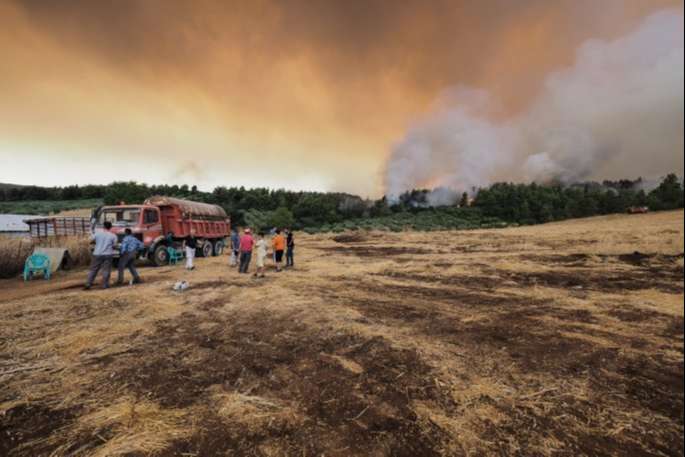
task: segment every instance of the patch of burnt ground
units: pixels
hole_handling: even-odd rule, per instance
[[[659,264],[665,264],[674,263],[683,258],[684,254],[670,255],[647,253],[642,253],[638,251],[634,251],[633,253],[615,256],[619,261],[637,266],[646,266],[654,263]],[[609,256],[600,256],[603,257],[611,257]]]
[[[349,233],[338,235],[332,238],[334,242],[341,243],[359,243],[363,242],[368,241],[369,237],[361,233],[357,232],[358,233]]]
[[[617,319],[623,322],[632,323],[639,323],[651,321],[670,321],[674,320],[682,324],[682,318],[680,318],[648,309],[622,306],[614,306],[606,312],[608,315]]]
[[[622,347],[631,346],[630,342],[619,343],[614,347],[604,347],[565,334],[563,325],[557,328],[550,324],[540,325],[540,320],[511,311],[485,321],[445,326],[441,339],[449,339],[464,352],[477,355],[481,359],[499,360],[500,366],[509,366],[513,363],[516,371],[526,376],[536,374],[561,380],[588,380],[587,399],[561,393],[560,398],[547,399],[551,409],[542,414],[539,409],[512,406],[505,403],[497,403],[496,407],[503,413],[504,421],[486,433],[485,440],[491,433],[498,453],[506,449],[514,435],[523,455],[534,455],[532,448],[525,452],[526,448],[539,441],[539,429],[576,450],[567,455],[607,456],[620,455],[642,456],[663,455],[682,455],[683,405],[683,363],[649,353],[622,351]],[[608,425],[602,417],[606,410],[626,412],[645,419],[644,426],[616,434],[597,432],[620,428],[620,421]],[[586,327],[578,326],[578,331],[589,333]],[[573,419],[568,421],[553,420],[554,417]],[[659,422],[659,427],[654,429],[653,424]]]
[[[608,292],[620,292],[651,289],[655,289],[669,293],[683,293],[683,276],[676,269],[666,270],[659,270],[658,273],[635,270],[600,271],[591,269],[569,271],[501,272],[501,276],[522,286],[540,286],[565,289],[581,289]]]
[[[332,247],[317,247],[317,249],[334,254],[339,255],[355,256],[365,258],[379,258],[388,259],[396,256],[409,255],[424,255],[431,254],[433,251],[424,248],[400,246],[336,246]]]
[[[434,303],[439,302],[456,306],[467,306],[483,308],[498,306],[516,306],[537,301],[532,298],[504,293],[496,293],[495,288],[502,285],[502,280],[496,277],[484,276],[462,276],[444,277],[421,275],[409,273],[381,273],[373,276],[384,277],[394,280],[420,282],[432,285],[428,287],[420,284],[390,282],[365,281],[351,281],[346,278],[338,278],[342,288],[364,292],[374,298],[368,302],[371,312],[376,302],[386,308],[386,302],[391,314],[392,308],[400,306],[404,299],[422,300],[426,301],[425,309],[434,311]],[[331,296],[324,288],[321,292],[327,297]],[[380,309],[381,316],[384,311]]]
[[[592,256],[588,254],[578,253],[573,254],[554,254],[544,255],[524,254],[518,257],[522,260],[529,261],[542,264],[551,265],[580,266],[584,266],[592,260]]]
[[[38,403],[22,404],[10,409],[0,416],[0,455],[5,456],[40,455],[49,455],[58,445],[48,442],[43,439],[54,433],[61,427],[66,425],[76,417],[76,411],[72,409],[53,409]]]
[[[150,348],[149,356],[122,360],[106,369],[117,373],[112,382],[138,395],[151,398],[165,407],[203,406],[206,412],[201,430],[190,439],[178,442],[163,455],[177,455],[182,452],[206,456],[232,455],[239,456],[255,455],[254,450],[264,443],[276,444],[286,455],[300,455],[304,450],[309,455],[349,455],[438,456],[444,436],[436,426],[422,423],[411,408],[411,401],[420,400],[442,405],[446,410],[454,409],[450,397],[432,382],[429,368],[414,351],[393,348],[382,338],[368,338],[346,333],[318,333],[286,316],[278,317],[262,313],[224,317],[224,321],[208,330],[200,330],[204,318],[188,313],[160,324],[156,332],[143,343]],[[225,391],[247,393],[279,403],[293,404],[303,420],[297,427],[277,422],[256,432],[239,424],[222,421],[208,397],[208,388],[221,386]],[[362,368],[352,372],[335,358],[347,359]],[[331,443],[345,451],[336,452]]]
[[[522,287],[539,286],[564,289],[572,291],[583,290],[609,292],[615,292],[654,289],[669,293],[683,293],[683,280],[682,271],[676,266],[666,266],[657,270],[652,266],[650,270],[634,269],[606,271],[600,269],[588,268],[567,270],[561,269],[542,271],[513,271],[492,269],[488,270],[489,275],[436,275],[388,270],[375,275],[396,280],[417,282],[427,284],[437,284],[479,291],[493,291],[502,287]],[[448,290],[444,295],[455,294],[454,290]]]
[[[645,426],[631,427],[629,431],[622,429],[625,425],[609,416],[598,414],[594,399],[586,400],[563,394],[549,394],[545,400],[548,405],[544,411],[537,407],[499,403],[495,407],[503,418],[496,424],[486,420],[486,426],[481,436],[489,449],[481,455],[516,456],[533,456],[549,455],[569,457],[603,457],[626,456],[634,457],[683,456],[682,430],[657,416]],[[540,431],[544,431],[546,441],[552,439],[564,444],[550,454],[539,452],[539,441]],[[607,429],[617,430],[612,433],[606,433]],[[620,404],[614,404],[612,408],[620,408]],[[516,441],[512,442],[511,436],[516,436]]]
[[[373,275],[379,277],[385,277],[397,281],[410,281],[428,284],[437,284],[462,288],[478,291],[493,291],[502,284],[502,280],[495,276],[469,275],[456,275],[444,276],[410,272],[387,270]],[[449,291],[451,296],[458,293],[455,291]]]
[[[258,287],[264,285],[264,281],[251,281],[229,280],[211,280],[209,281],[204,281],[196,283],[191,283],[190,286],[193,290],[216,289],[226,288],[235,286],[240,287]]]
[[[519,257],[523,260],[530,261],[547,265],[585,266],[598,259],[604,262],[613,261],[627,264],[639,267],[651,267],[656,269],[671,266],[677,263],[678,259],[683,259],[683,253],[673,255],[650,253],[644,253],[637,251],[631,253],[615,255],[605,254],[600,254],[592,255],[584,253],[558,254],[548,254],[544,255],[534,254],[524,254]]]
[[[365,293],[340,298],[340,302],[353,307],[367,317],[397,321],[423,335],[451,345],[478,370],[478,361],[487,360],[507,370],[501,376],[550,377],[559,380],[576,380],[589,383],[588,399],[566,395],[549,403],[553,411],[543,414],[537,409],[521,409],[505,403],[494,402],[504,415],[503,422],[488,429],[484,440],[493,442],[492,455],[535,455],[534,446],[539,443],[541,430],[570,446],[568,455],[608,456],[615,455],[656,455],[670,449],[666,455],[682,455],[683,405],[683,363],[659,356],[657,348],[650,346],[645,353],[638,350],[647,346],[640,336],[632,338],[587,326],[599,321],[590,311],[554,307],[553,303],[541,301],[508,304],[505,297],[470,293],[469,300],[481,300],[481,307],[475,309],[485,314],[478,320],[462,320],[459,306],[451,313],[447,308],[434,306],[436,294],[448,294],[447,290],[418,285],[380,284],[365,283],[356,286]],[[660,424],[658,431],[648,427],[619,434],[599,433],[613,428],[603,422],[603,410],[627,412]],[[604,346],[579,337],[584,334],[595,336],[611,341],[614,345]],[[508,449],[513,436],[516,441],[519,451]],[[682,336],[682,317],[667,328],[676,328],[679,323]],[[663,337],[671,341],[679,335],[663,333]],[[457,291],[453,290],[451,298],[464,301]],[[654,325],[666,326],[658,315]],[[551,420],[550,417],[568,417],[568,421]],[[483,307],[483,303],[500,303],[493,306]],[[628,347],[638,351],[623,351]]]

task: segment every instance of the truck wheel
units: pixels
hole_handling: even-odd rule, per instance
[[[201,256],[204,257],[209,257],[212,255],[213,249],[211,242],[207,240],[205,240],[201,249]]]
[[[224,248],[224,242],[221,240],[217,240],[213,245],[213,255],[215,256],[219,256],[223,254]]]
[[[151,259],[152,263],[156,266],[161,266],[167,264],[169,260],[167,251],[166,246],[162,245],[158,245],[155,249],[152,254]]]

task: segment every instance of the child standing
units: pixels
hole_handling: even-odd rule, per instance
[[[255,273],[254,272],[254,277],[264,278],[265,259],[267,256],[267,243],[264,237],[264,232],[259,232],[257,241],[255,245],[257,250],[256,265],[257,269]]]

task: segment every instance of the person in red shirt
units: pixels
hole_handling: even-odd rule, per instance
[[[254,243],[254,239],[251,234],[251,228],[246,228],[243,235],[240,240],[240,252],[239,273],[247,273],[250,265]]]

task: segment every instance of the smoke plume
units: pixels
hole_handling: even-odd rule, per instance
[[[683,173],[683,15],[681,10],[665,10],[648,16],[633,32],[613,41],[588,40],[577,49],[575,63],[570,67],[547,75],[542,89],[526,107],[515,116],[502,116],[497,101],[485,91],[466,87],[456,87],[442,95],[428,115],[414,124],[392,151],[385,170],[386,193],[395,197],[407,189],[423,187],[445,187],[463,191],[497,181],[528,181],[545,182],[553,179],[570,182],[586,179],[612,179],[637,176],[656,177],[669,172]]]

